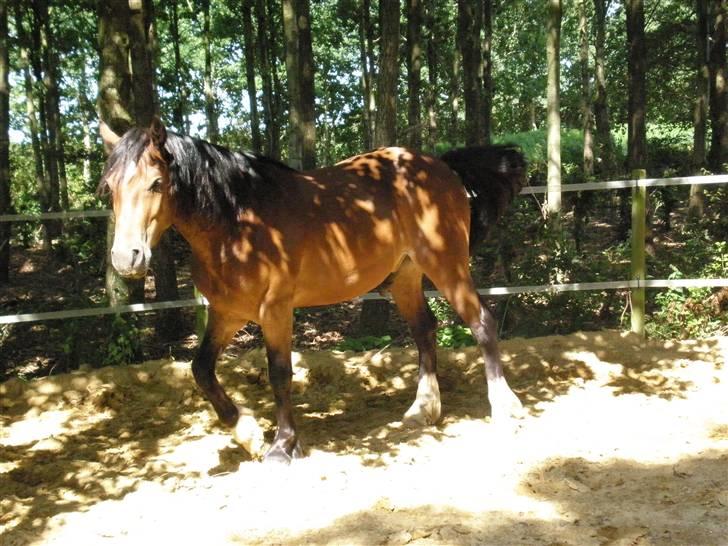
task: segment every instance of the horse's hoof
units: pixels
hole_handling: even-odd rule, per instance
[[[417,399],[407,411],[404,415],[403,420],[404,424],[411,427],[419,427],[433,425],[439,421],[441,412],[441,404],[439,399],[433,396],[426,396]]]
[[[263,457],[263,462],[266,464],[279,464],[290,465],[293,460],[303,458],[303,451],[297,441],[290,454],[282,447],[279,445],[273,445]]]
[[[259,458],[265,453],[265,444],[263,430],[258,424],[255,418],[250,410],[239,408],[240,414],[232,433],[234,440],[246,450],[252,458]]]
[[[491,420],[495,422],[503,421],[511,419],[521,419],[526,416],[526,412],[521,402],[513,392],[509,388],[505,388],[498,393],[489,394],[489,399],[491,407]]]

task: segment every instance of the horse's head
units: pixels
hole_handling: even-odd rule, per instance
[[[100,189],[108,189],[111,195],[116,224],[111,256],[113,266],[123,277],[136,278],[143,277],[149,268],[151,256],[151,248],[155,246],[163,233],[172,224],[172,207],[170,189],[169,154],[165,151],[166,131],[160,120],[155,119],[149,129],[131,129],[120,137],[102,122],[100,128],[105,147],[110,153],[102,176]]]

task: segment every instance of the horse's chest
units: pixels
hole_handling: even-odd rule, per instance
[[[253,320],[260,302],[271,284],[276,282],[290,271],[289,253],[270,236],[261,242],[260,237],[241,237],[215,248],[211,248],[197,256],[192,265],[192,276],[196,286],[215,307],[234,309],[239,313],[244,314],[249,319]]]

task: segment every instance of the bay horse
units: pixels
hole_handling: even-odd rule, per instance
[[[233,428],[233,435],[254,457],[263,453],[262,433],[249,412],[236,406],[217,381],[215,363],[236,332],[250,320],[261,325],[267,352],[269,377],[275,399],[277,428],[272,444],[264,454],[264,461],[288,462],[302,455],[291,403],[293,308],[335,304],[384,285],[408,324],[419,352],[419,376],[415,400],[403,418],[410,424],[434,424],[440,419],[441,407],[436,368],[435,336],[436,320],[424,297],[422,282],[425,274],[469,327],[483,354],[492,419],[504,419],[521,412],[521,404],[506,382],[497,345],[495,320],[479,298],[469,271],[470,245],[500,218],[526,179],[523,155],[511,145],[454,149],[437,158],[398,147],[383,148],[341,161],[337,164],[303,173],[275,160],[247,152],[238,153],[202,140],[169,132],[158,119],[148,128],[133,128],[120,137],[103,124],[100,131],[109,154],[100,182],[100,190],[110,192],[117,224],[110,259],[122,277],[142,278],[149,268],[151,251],[165,230],[173,225],[192,247],[192,280],[209,301],[209,316],[205,334],[191,367],[194,379],[223,424]]]

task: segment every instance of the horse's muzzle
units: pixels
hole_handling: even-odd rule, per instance
[[[148,271],[151,254],[148,248],[141,246],[131,246],[126,248],[112,247],[111,254],[112,265],[122,277],[136,279],[144,277]]]

